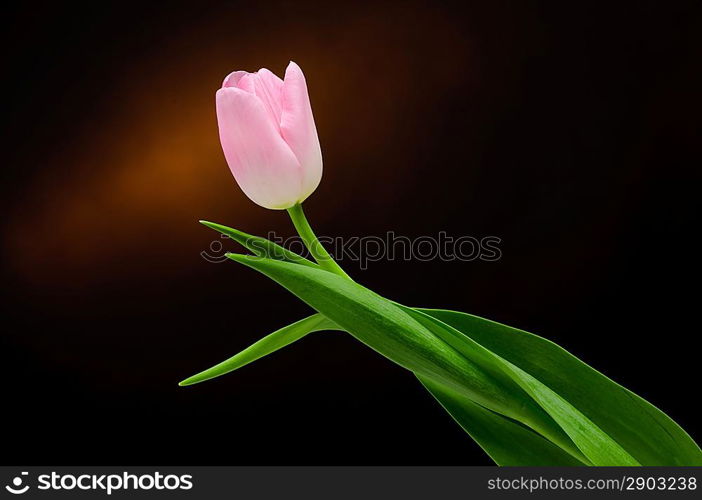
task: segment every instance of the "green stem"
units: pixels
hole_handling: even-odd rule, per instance
[[[314,259],[322,268],[346,278],[351,279],[338,264],[333,259],[323,246],[314,233],[304,214],[301,204],[297,204],[287,210],[296,229],[301,238]]]

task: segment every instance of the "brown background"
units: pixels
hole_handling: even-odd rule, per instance
[[[380,262],[363,272],[345,262],[354,277],[384,295],[407,304],[464,310],[545,335],[666,411],[699,440],[702,430],[687,398],[698,376],[698,352],[688,347],[698,336],[699,224],[700,9],[698,2],[484,2],[445,4],[433,2],[200,2],[156,4],[98,3],[82,8],[33,1],[5,8],[3,41],[4,97],[2,225],[3,326],[0,344],[3,380],[3,460],[14,463],[419,464],[487,464],[491,463],[411,377],[347,336],[319,334],[218,381],[186,389],[176,387],[177,381],[226,357],[265,334],[308,313],[307,307],[275,284],[235,264],[209,264],[198,255],[217,237],[195,222],[202,217],[258,234],[293,234],[285,214],[253,206],[236,187],[218,146],[213,93],[229,70],[267,67],[280,75],[291,58],[306,72],[325,160],[323,184],[304,206],[319,234],[338,236],[382,235],[391,230],[402,235],[500,236],[503,256],[499,262]]]

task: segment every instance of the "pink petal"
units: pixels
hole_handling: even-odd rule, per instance
[[[266,208],[277,209],[287,208],[300,201],[301,191],[301,172],[299,162],[290,148],[282,138],[263,103],[257,96],[235,87],[228,86],[217,90],[216,103],[220,137],[225,157],[236,180],[246,195],[256,203]]]
[[[281,105],[283,82],[280,78],[267,69],[263,68],[253,75],[252,74],[253,85],[256,96],[260,98],[271,118],[279,128],[282,112]]]
[[[256,78],[255,74],[251,73],[247,73],[242,75],[237,82],[236,87],[247,92],[255,95],[255,91],[254,84]]]
[[[286,70],[282,93],[282,99],[281,134],[296,156],[303,170],[303,179],[302,184],[303,200],[315,190],[321,180],[322,172],[322,158],[320,145],[313,116],[304,74],[297,64],[291,61]]]
[[[248,72],[244,71],[235,71],[226,76],[222,84],[222,87],[238,87],[238,82],[245,76],[249,74]]]

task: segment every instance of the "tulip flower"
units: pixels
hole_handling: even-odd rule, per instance
[[[460,311],[408,307],[388,299],[352,280],[320,244],[300,205],[316,189],[322,174],[321,153],[304,77],[299,67],[291,62],[282,81],[265,68],[253,73],[240,71],[230,74],[217,94],[217,113],[222,145],[228,163],[240,187],[255,202],[270,209],[286,209],[314,261],[271,242],[213,222],[201,221],[206,226],[224,234],[248,249],[253,255],[229,253],[225,256],[274,280],[315,310],[314,314],[277,330],[235,355],[180,382],[181,386],[193,385],[229,373],[319,330],[343,331],[416,376],[424,387],[497,464],[513,466],[635,466],[702,465],[702,450],[686,432],[666,414],[545,338]],[[606,321],[599,321],[597,328],[613,328]],[[417,425],[416,432],[434,432]],[[438,287],[444,278],[436,276]]]
[[[258,205],[271,209],[287,209],[304,201],[318,186],[322,173],[322,156],[304,75],[298,64],[290,61],[283,80],[265,68],[253,73],[238,71],[229,74],[216,94],[216,106],[220,139],[226,160],[237,182],[246,195]]]

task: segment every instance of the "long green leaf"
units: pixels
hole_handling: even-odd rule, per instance
[[[559,425],[587,458],[595,465],[640,465],[623,447],[604,432],[577,409],[547,386],[532,376],[498,355],[486,349],[458,330],[445,323],[420,311],[400,306],[414,316],[424,325],[449,344],[467,356],[472,356],[476,351],[476,346],[493,358],[494,362],[538,403]],[[556,441],[562,448],[562,443]]]
[[[246,349],[226,360],[179,383],[180,386],[188,386],[218,377],[242,367],[296,341],[310,333],[317,331],[339,329],[336,325],[320,314],[315,314],[278,330],[263,338]]]
[[[702,465],[702,452],[690,437],[666,415],[636,395],[616,384],[551,342],[523,331],[463,313],[437,310],[412,310],[393,303],[354,283],[321,270],[313,263],[304,268],[286,263],[246,256],[230,255],[232,259],[257,269],[280,283],[316,309],[331,318],[330,325],[337,325],[393,361],[413,371],[434,388],[429,390],[469,433],[485,436],[495,434],[484,430],[521,425],[501,415],[509,415],[537,430],[582,462],[590,462],[572,446],[574,440],[594,464],[601,465],[643,464],[648,465]],[[237,356],[205,372],[217,376],[237,367]],[[245,363],[252,361],[300,338],[303,334],[265,350]],[[531,406],[535,402],[547,411],[546,418]],[[504,375],[518,387],[505,383]],[[527,432],[524,438],[527,443],[533,436]],[[469,375],[469,382],[456,371]],[[497,412],[483,408],[477,401]],[[509,460],[520,460],[518,455]]]
[[[419,379],[427,389],[466,431],[488,454],[498,465],[539,465],[558,466],[585,465],[538,434],[515,421],[484,408],[456,392],[418,375]],[[340,328],[318,313],[274,332],[233,357],[180,383],[181,386],[190,385],[221,376],[299,340],[310,333],[324,329],[329,330],[336,330]]]
[[[559,426],[533,398],[500,368],[495,366],[491,357],[477,349],[474,356],[467,357],[441,339],[394,303],[349,280],[325,271],[269,259],[233,254],[227,254],[233,259],[259,271],[276,281],[359,340],[401,366],[460,393],[486,408],[524,423],[576,456],[582,455]]]
[[[582,466],[591,464],[575,458],[553,443],[520,423],[484,408],[458,393],[418,375],[419,380],[456,421],[498,465],[509,466]]]
[[[650,403],[608,378],[554,343],[536,335],[479,317],[455,311],[421,309],[426,313],[458,330],[478,343],[538,380],[568,402],[619,444],[635,459],[643,465],[702,465],[702,451],[687,433],[668,416]]]

